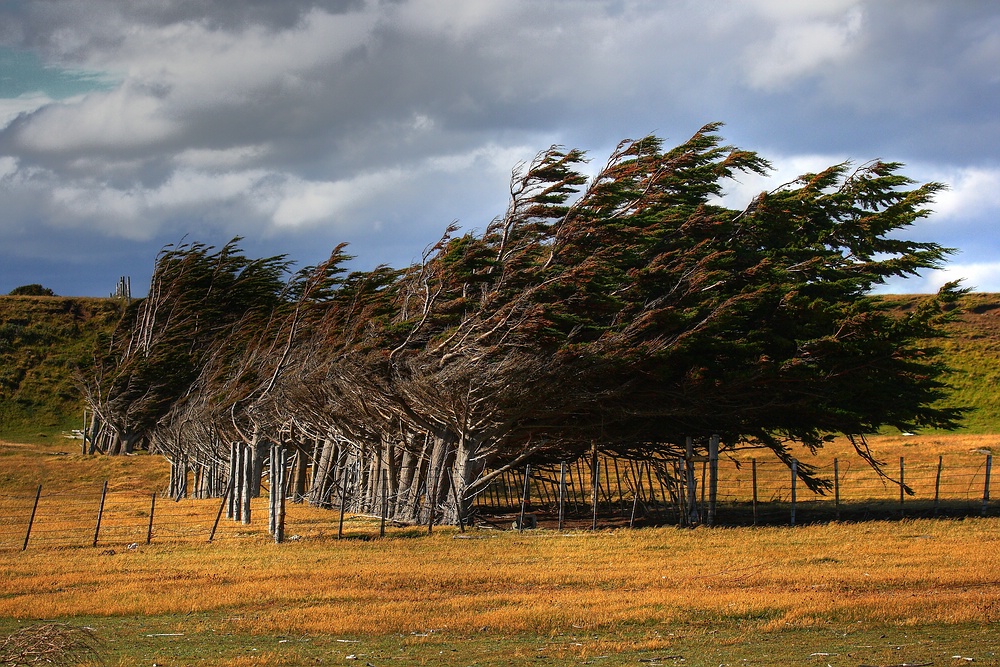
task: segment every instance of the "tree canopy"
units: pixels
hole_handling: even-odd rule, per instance
[[[56,296],[53,290],[36,283],[19,286],[10,291],[8,295],[11,296]]]
[[[893,162],[841,163],[760,194],[739,211],[722,205],[726,182],[744,173],[766,173],[770,164],[753,152],[724,145],[714,123],[673,149],[654,136],[622,141],[593,179],[584,176],[585,153],[554,145],[512,173],[509,207],[480,233],[461,232],[452,224],[414,266],[347,272],[342,247],[324,265],[292,274],[284,257],[247,260],[234,241],[219,251],[196,244],[167,249],[158,257],[149,297],[131,310],[85,385],[93,408],[120,438],[147,438],[166,452],[196,451],[223,459],[231,441],[276,441],[309,453],[322,481],[353,460],[357,469],[388,469],[394,493],[457,498],[455,513],[504,469],[531,461],[576,458],[596,444],[606,452],[631,458],[668,457],[683,452],[687,437],[704,444],[715,433],[726,447],[763,446],[788,462],[792,442],[815,450],[836,433],[853,437],[859,454],[871,461],[864,437],[888,425],[903,430],[955,427],[962,411],[941,406],[944,370],[932,345],[949,316],[946,306],[963,291],[951,283],[910,314],[893,313],[871,291],[888,279],[940,266],[950,251],[936,244],[903,240],[904,229],[927,214],[941,183],[916,184]],[[397,516],[416,519],[417,506],[400,501]],[[799,473],[814,487],[820,484],[803,465]]]

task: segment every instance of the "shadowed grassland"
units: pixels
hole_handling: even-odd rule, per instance
[[[965,418],[963,431],[970,433],[1000,433],[1000,294],[972,293],[963,297],[958,304],[962,312],[948,328],[950,337],[935,342],[941,349],[948,364],[954,371],[947,379],[952,389],[948,404],[972,408]],[[919,297],[914,296],[894,296],[886,298],[903,312],[913,309]]]

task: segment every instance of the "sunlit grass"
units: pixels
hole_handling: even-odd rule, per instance
[[[683,530],[670,528],[562,534],[548,531],[522,534],[480,530],[456,540],[454,531],[437,531],[432,537],[394,537],[370,541],[315,539],[276,546],[256,537],[209,545],[154,545],[103,556],[88,548],[31,551],[0,556],[3,580],[0,616],[41,619],[91,615],[151,615],[216,612],[230,615],[225,625],[245,633],[322,633],[363,635],[446,630],[468,633],[487,627],[502,632],[564,632],[575,627],[606,630],[624,625],[675,622],[694,617],[750,622],[762,632],[787,626],[804,627],[827,620],[910,624],[933,623],[995,623],[1000,621],[1000,587],[997,583],[1000,519],[957,521],[880,522],[861,525],[828,524],[798,528]]]
[[[794,527],[677,529],[672,527],[571,532],[472,530],[463,535],[451,528],[389,527],[386,539],[378,539],[378,521],[348,515],[343,540],[336,540],[335,511],[289,506],[290,533],[300,538],[277,546],[267,537],[264,498],[254,502],[255,520],[250,527],[223,519],[215,543],[206,539],[220,501],[158,501],[157,512],[168,517],[150,545],[143,542],[150,490],[165,486],[167,468],[158,457],[85,457],[54,444],[41,447],[0,447],[3,463],[16,463],[0,493],[32,491],[39,481],[80,499],[79,544],[89,545],[101,480],[109,477],[117,498],[104,511],[134,522],[133,534],[107,537],[99,546],[50,547],[41,540],[23,553],[16,548],[0,551],[0,628],[9,629],[50,619],[94,626],[112,656],[104,664],[290,665],[343,662],[351,654],[376,664],[500,665],[541,659],[558,664],[629,664],[682,654],[686,659],[651,664],[717,665],[722,663],[847,665],[919,663],[950,664],[950,656],[976,651],[976,664],[997,664],[990,632],[1000,625],[1000,518],[829,523]],[[935,463],[938,455],[973,465],[997,445],[996,437],[880,437],[873,442],[879,456]],[[840,441],[817,456],[821,465],[851,454]]]

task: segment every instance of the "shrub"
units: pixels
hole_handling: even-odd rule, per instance
[[[23,285],[15,288],[9,292],[9,296],[56,296],[52,290],[39,284],[31,284],[27,285]]]

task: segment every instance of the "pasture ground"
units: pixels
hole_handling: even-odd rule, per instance
[[[794,527],[704,529],[648,528],[640,530],[504,532],[478,529],[460,537],[455,530],[394,529],[383,539],[370,539],[378,528],[358,516],[349,522],[348,539],[314,536],[276,546],[258,533],[208,544],[163,542],[131,549],[47,548],[0,552],[0,638],[28,624],[54,620],[93,628],[100,641],[104,665],[503,665],[507,664],[682,665],[1000,665],[1000,518],[816,524]],[[0,492],[39,483],[87,483],[110,476],[115,489],[142,488],[165,482],[166,466],[158,457],[86,457],[72,453],[73,442],[53,442],[32,447],[0,445]],[[889,459],[903,446],[910,457],[996,448],[996,439],[937,435],[923,444],[891,437],[873,443]]]

